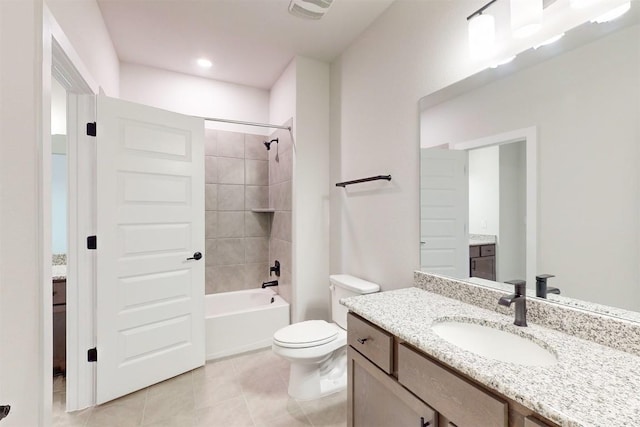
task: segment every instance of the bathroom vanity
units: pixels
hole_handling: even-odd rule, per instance
[[[345,299],[341,302],[349,308],[348,339],[349,380],[348,399],[348,426],[379,425],[461,427],[618,426],[637,425],[640,415],[640,356],[631,352],[625,352],[530,322],[527,328],[513,326],[513,314],[501,314],[502,307],[492,311],[416,287]],[[510,363],[465,350],[442,338],[434,332],[435,326],[444,322],[475,323],[507,332],[533,342],[553,355],[554,363],[548,364]],[[538,308],[532,307],[532,318]]]
[[[546,420],[511,399],[495,393],[460,373],[445,366],[399,338],[352,313],[348,317],[348,362],[349,372],[348,407],[348,426],[359,426],[383,425],[445,427],[480,426],[555,426],[553,422]]]

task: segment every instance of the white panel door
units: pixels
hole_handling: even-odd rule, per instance
[[[103,403],[203,365],[205,357],[204,334],[204,259],[189,259],[197,252],[204,253],[204,120],[115,99],[99,96],[97,104],[97,314],[97,404]]]
[[[469,272],[468,201],[468,151],[421,148],[420,212],[421,222],[421,270],[456,278],[468,278]]]

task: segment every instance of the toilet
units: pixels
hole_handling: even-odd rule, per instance
[[[348,309],[339,303],[341,298],[378,292],[379,285],[348,275],[330,275],[331,305],[332,323],[321,320],[309,320],[293,324],[280,329],[274,333],[272,347],[273,352],[291,362],[288,393],[291,397],[300,400],[313,400],[345,389],[347,382],[347,361],[346,357],[347,335],[347,315]]]

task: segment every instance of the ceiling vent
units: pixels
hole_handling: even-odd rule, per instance
[[[334,0],[291,0],[289,7],[289,12],[293,15],[301,18],[317,20],[321,19],[326,13]]]

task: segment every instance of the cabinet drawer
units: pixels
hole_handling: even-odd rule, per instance
[[[480,246],[470,246],[469,249],[469,254],[470,258],[480,257]]]
[[[508,405],[480,389],[474,385],[433,362],[405,345],[401,344],[398,349],[398,381],[458,427],[506,427],[508,419]]]
[[[391,374],[392,370],[393,338],[390,334],[367,321],[349,312],[348,319],[348,325],[347,329],[348,343],[351,346],[375,364],[386,373]]]
[[[480,246],[480,256],[484,257],[485,256],[494,256],[495,254],[495,245],[484,245]]]

